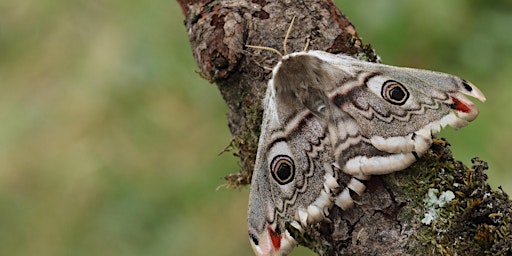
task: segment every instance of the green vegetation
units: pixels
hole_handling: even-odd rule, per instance
[[[217,187],[224,183],[223,177],[238,170],[238,160],[228,153],[217,156],[231,141],[226,119],[227,110],[215,86],[208,83],[197,74],[179,6],[173,1],[68,1],[60,0],[30,1],[4,1],[0,3],[0,230],[0,255],[251,255],[245,223],[248,189],[233,190]],[[489,180],[495,187],[502,185],[505,191],[512,193],[511,169],[512,121],[512,85],[512,32],[512,7],[509,1],[337,1],[338,5],[356,26],[365,43],[371,43],[385,63],[433,69],[460,75],[475,84],[487,94],[488,102],[479,105],[482,114],[474,123],[458,132],[448,131],[442,133],[452,145],[455,157],[469,165],[469,159],[478,156],[489,163]],[[300,248],[293,255],[313,255]]]

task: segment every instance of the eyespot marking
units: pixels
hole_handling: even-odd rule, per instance
[[[293,161],[289,156],[283,155],[279,155],[275,157],[274,158],[271,163],[270,168],[271,173],[274,180],[281,185],[283,185],[287,184],[293,180],[295,175],[295,167]]]
[[[397,81],[389,80],[383,83],[381,94],[383,98],[392,104],[397,105],[402,105],[406,102],[409,97],[409,93],[405,87]]]

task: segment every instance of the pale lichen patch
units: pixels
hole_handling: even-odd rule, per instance
[[[425,224],[425,225],[429,225],[438,218],[438,211],[447,203],[451,201],[455,198],[455,194],[451,191],[443,191],[438,197],[439,190],[434,188],[430,188],[424,199],[425,207],[427,210],[421,222]]]

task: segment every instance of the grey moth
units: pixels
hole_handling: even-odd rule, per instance
[[[263,102],[264,113],[256,160],[250,190],[248,213],[248,227],[250,242],[256,255],[287,255],[297,244],[285,227],[285,222],[299,228],[322,221],[333,206],[345,210],[354,205],[350,193],[362,194],[365,189],[363,182],[373,175],[381,175],[405,169],[425,153],[432,143],[432,137],[448,124],[457,130],[477,117],[478,109],[466,96],[471,96],[483,102],[486,98],[479,89],[467,81],[452,75],[431,71],[399,67],[361,61],[342,54],[337,55],[321,51],[312,50],[285,54],[273,69]],[[339,180],[340,173],[350,174],[353,178],[342,184]]]

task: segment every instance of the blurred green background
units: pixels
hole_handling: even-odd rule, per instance
[[[197,75],[181,13],[174,1],[100,1],[0,1],[0,255],[251,255],[245,224],[248,190],[217,189],[224,175],[238,170],[237,159],[229,154],[218,155],[230,140],[226,119],[227,110],[216,88]],[[490,163],[490,182],[496,189],[499,184],[511,194],[512,144],[512,28],[512,4],[508,1],[425,0],[421,1],[391,0],[355,1],[343,0],[336,3],[355,25],[364,41],[373,45],[385,63],[438,70],[459,75],[474,83],[486,94],[488,102],[479,105],[482,114],[474,123],[458,132],[449,129],[442,133],[452,144],[456,157],[468,164],[471,157],[479,156]],[[314,255],[304,249],[297,249],[293,255]]]

